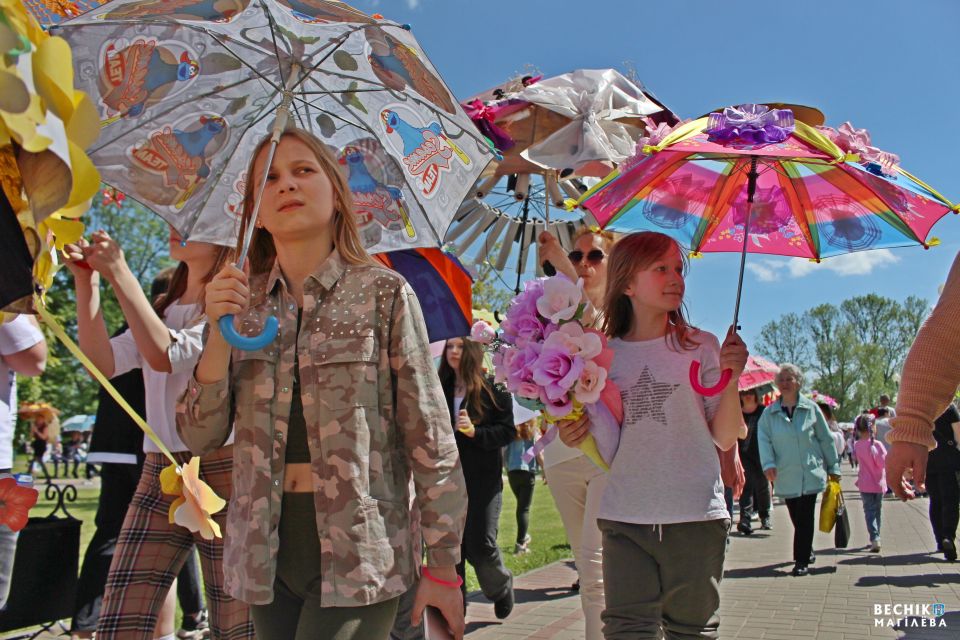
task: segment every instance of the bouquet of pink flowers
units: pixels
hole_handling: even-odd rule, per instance
[[[493,341],[495,379],[506,386],[522,405],[542,412],[548,424],[563,420],[575,420],[587,412],[591,420],[591,435],[579,447],[599,466],[607,471],[618,446],[623,410],[619,391],[608,376],[613,354],[601,332],[583,326],[581,321],[587,302],[580,280],[575,284],[562,275],[527,281],[524,291],[512,300],[498,336]],[[556,436],[556,429],[550,428],[528,454],[531,458]]]

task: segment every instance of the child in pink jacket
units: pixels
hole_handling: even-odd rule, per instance
[[[857,486],[861,493],[867,528],[870,538],[870,552],[880,552],[880,533],[882,500],[887,488],[884,465],[887,452],[883,444],[875,438],[874,423],[875,419],[871,414],[859,415],[856,422],[857,440],[854,445],[854,454],[859,464]]]

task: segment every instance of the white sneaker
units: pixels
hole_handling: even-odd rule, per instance
[[[871,542],[870,551],[870,552],[875,553],[879,553],[881,549],[880,542],[879,540],[875,540]]]

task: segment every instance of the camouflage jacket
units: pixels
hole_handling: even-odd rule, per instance
[[[288,421],[291,410],[295,351],[298,355],[304,417],[307,426],[321,554],[323,606],[359,606],[402,595],[414,582],[420,565],[418,536],[422,533],[429,565],[457,564],[466,510],[465,485],[445,399],[431,357],[421,310],[412,289],[401,276],[383,267],[347,265],[336,251],[305,281],[301,331],[297,334],[297,306],[276,263],[269,275],[251,279],[252,304],[241,324],[241,330],[256,330],[268,313],[280,320],[279,338],[261,351],[233,351],[229,377],[206,386],[191,379],[178,407],[177,428],[183,440],[197,456],[223,445],[235,421],[234,486],[227,519],[223,565],[227,592],[251,604],[269,603],[273,597]],[[411,514],[411,480],[420,514],[418,523]]]

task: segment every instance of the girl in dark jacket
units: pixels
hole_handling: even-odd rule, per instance
[[[493,602],[496,616],[502,620],[512,612],[514,601],[511,572],[505,567],[497,544],[498,524],[502,506],[502,448],[514,439],[516,431],[513,422],[511,395],[485,375],[482,366],[483,351],[479,344],[464,338],[454,338],[447,341],[439,369],[439,376],[451,414],[468,496],[468,509],[462,544],[461,561],[456,570],[463,577],[465,573],[465,559],[474,567],[483,594]]]

